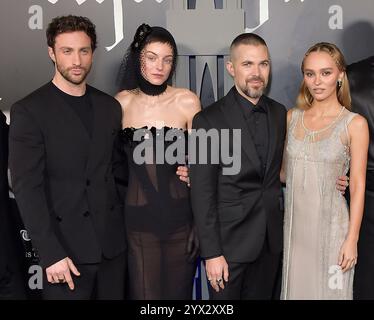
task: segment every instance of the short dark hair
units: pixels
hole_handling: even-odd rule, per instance
[[[91,41],[91,48],[93,52],[97,46],[97,38],[96,34],[95,25],[86,17],[69,15],[67,16],[63,16],[55,17],[50,23],[46,31],[47,43],[49,47],[54,48],[56,38],[59,34],[78,31],[82,31],[86,33],[90,37]]]
[[[241,45],[253,45],[255,46],[262,45],[266,47],[267,47],[267,45],[264,39],[258,35],[253,33],[243,33],[239,35],[232,41],[230,48],[230,52],[234,47]]]

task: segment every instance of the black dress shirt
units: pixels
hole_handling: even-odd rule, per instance
[[[242,110],[244,118],[248,126],[248,128],[253,139],[257,153],[261,162],[262,174],[265,174],[268,151],[269,142],[268,119],[267,120],[268,107],[261,97],[256,105],[255,105],[248,100],[242,96],[236,91],[236,97],[239,104]]]

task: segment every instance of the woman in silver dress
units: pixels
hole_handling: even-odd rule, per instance
[[[367,156],[369,135],[367,121],[361,116],[349,111],[351,103],[348,80],[345,72],[346,66],[343,55],[335,45],[328,43],[318,43],[311,47],[306,53],[302,63],[303,80],[295,109],[289,110],[287,118],[288,123],[287,136],[281,180],[286,181],[286,205],[284,227],[284,253],[282,287],[282,299],[352,299],[352,288],[354,269],[357,259],[357,243],[363,213]],[[350,170],[350,208],[345,199],[337,189],[335,183],[338,177],[346,174]]]

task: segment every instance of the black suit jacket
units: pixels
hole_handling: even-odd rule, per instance
[[[126,246],[123,207],[122,199],[117,193],[113,171],[113,146],[121,126],[121,107],[113,97],[90,87],[93,112],[93,133],[91,138],[80,119],[73,110],[58,93],[50,82],[15,104],[11,109],[10,142],[9,160],[13,187],[22,218],[41,259],[41,266],[47,267],[67,256],[71,257],[75,263],[96,263],[101,261],[103,255],[107,258],[112,258],[124,251]]]
[[[193,129],[202,128],[208,130],[212,128],[219,129],[241,129],[241,168],[239,173],[234,175],[223,175],[223,169],[226,165],[221,161],[217,164],[191,164],[191,197],[194,216],[200,239],[202,257],[207,258],[223,255],[229,262],[247,262],[254,261],[258,256],[263,246],[267,234],[269,245],[272,252],[281,253],[283,244],[283,199],[279,175],[281,166],[286,127],[286,110],[284,106],[267,97],[263,99],[268,104],[269,147],[266,173],[262,175],[260,161],[252,138],[239,106],[236,100],[233,88],[225,97],[198,113],[193,120]],[[230,154],[234,147],[230,141]]]
[[[352,103],[352,111],[359,113],[367,119],[369,127],[370,135],[368,166],[368,172],[374,172],[374,55],[368,58],[352,64],[348,66],[347,71],[350,84]],[[374,183],[369,187],[374,188]]]

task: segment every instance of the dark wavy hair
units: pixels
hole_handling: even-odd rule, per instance
[[[137,28],[137,29],[132,42],[126,52],[120,67],[117,79],[117,84],[120,90],[133,90],[139,88],[139,84],[140,64],[140,55],[145,46],[151,43],[157,42],[169,44],[173,51],[173,61],[171,70],[167,81],[169,82],[172,78],[176,68],[178,52],[175,40],[169,31],[164,28],[156,26],[152,27],[144,23]]]
[[[79,31],[83,31],[90,37],[91,41],[91,48],[93,52],[97,46],[97,38],[96,34],[95,25],[86,17],[69,15],[67,16],[62,16],[56,17],[50,22],[46,31],[47,43],[49,47],[54,48],[55,44],[55,40],[58,35],[64,33]]]

